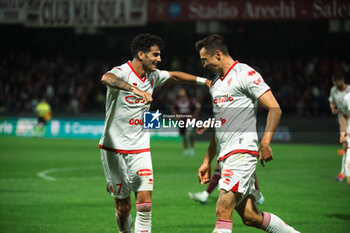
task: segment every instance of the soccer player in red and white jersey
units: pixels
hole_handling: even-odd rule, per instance
[[[350,86],[345,83],[343,74],[339,73],[335,73],[332,77],[333,86],[330,91],[329,101],[330,107],[332,114],[337,116],[338,121],[339,125],[339,131],[344,133],[345,129],[346,128],[342,128],[345,124],[346,126],[346,121],[343,117],[343,106],[344,98],[346,94],[350,93]],[[342,149],[340,155],[342,156],[341,169],[338,175],[335,179],[337,181],[343,181],[344,177],[345,167],[345,155],[348,146],[346,141],[345,140],[342,144],[343,151]]]
[[[209,85],[211,81],[182,72],[171,72],[158,70],[157,66],[161,61],[161,52],[164,43],[160,37],[149,34],[140,34],[133,39],[131,43],[131,51],[133,55],[133,60],[116,67],[104,74],[101,80],[107,87],[106,106],[106,116],[104,130],[99,145],[101,153],[101,158],[107,182],[107,189],[114,198],[115,202],[117,224],[120,232],[126,233],[133,232],[133,222],[130,213],[131,208],[130,197],[131,191],[135,192],[137,213],[135,223],[135,233],[144,232],[151,232],[151,196],[153,188],[153,173],[150,150],[150,134],[143,129],[143,113],[149,110],[149,104],[152,100],[152,94],[155,87],[158,87],[168,80],[182,81]],[[152,116],[156,118],[160,116],[156,114]]]
[[[270,142],[278,126],[281,115],[281,110],[269,87],[255,70],[247,65],[234,60],[229,54],[227,46],[221,35],[213,34],[197,42],[196,47],[204,68],[208,68],[216,75],[211,84],[210,91],[213,101],[213,111],[216,119],[221,119],[223,124],[220,128],[216,128],[213,134],[203,162],[198,171],[199,180],[202,185],[210,181],[210,165],[216,153],[221,170],[221,178],[219,182],[220,193],[218,198],[216,211],[217,221],[213,233],[232,233],[232,213],[235,208],[245,224],[273,233],[286,233],[299,232],[286,224],[278,217],[271,213],[259,211],[255,202],[259,197],[259,193],[254,188],[254,173],[258,159],[264,167],[264,163],[273,160]],[[259,147],[256,126],[256,111],[257,101],[268,110],[267,121],[265,131]]]

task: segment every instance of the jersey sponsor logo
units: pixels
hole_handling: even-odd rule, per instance
[[[144,121],[143,128],[148,129],[157,129],[161,128],[161,120],[160,116],[162,115],[159,111],[158,109],[156,112],[144,112]]]
[[[256,74],[256,71],[252,70],[248,72],[248,76],[252,76]]]
[[[231,180],[232,179],[226,178],[223,180],[223,184],[224,183],[228,185],[230,184]]]
[[[253,82],[254,84],[258,85],[264,81],[262,77],[255,72],[257,71],[252,70],[248,72],[248,76],[258,76],[258,79],[254,80]]]
[[[226,169],[222,171],[221,176],[233,176],[233,172],[230,170]]]
[[[130,125],[143,125],[143,120],[141,119],[130,119],[129,122]]]
[[[133,82],[132,84],[133,86],[137,86],[137,83]]]
[[[263,82],[263,81],[262,77],[260,77],[256,80],[252,82],[257,85],[258,85]]]
[[[214,99],[213,102],[215,104],[230,102],[234,101],[234,97],[230,96],[227,94],[223,95],[225,96],[219,97]]]
[[[142,170],[138,170],[136,174],[139,176],[148,176],[152,175],[152,170],[148,169],[140,169]]]
[[[128,102],[130,104],[136,104],[140,103],[142,104],[146,102],[142,100],[143,99],[135,96],[126,96],[125,98],[126,102]]]

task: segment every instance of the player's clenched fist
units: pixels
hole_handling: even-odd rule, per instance
[[[272,160],[273,160],[272,153],[272,151],[269,145],[265,144],[261,144],[258,151],[258,154],[260,162],[263,167],[265,166],[264,163],[264,162],[268,162]]]
[[[210,180],[211,175],[210,172],[211,174],[210,164],[207,163],[203,163],[200,167],[198,171],[199,182],[203,185],[204,184],[209,182]]]
[[[148,104],[153,101],[152,95],[149,93],[141,90],[135,87],[133,87],[132,92],[137,95],[141,97],[142,97],[142,101],[143,101],[147,104]]]

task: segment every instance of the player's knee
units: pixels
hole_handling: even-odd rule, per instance
[[[125,217],[129,216],[131,210],[131,206],[129,205],[121,205],[117,207],[116,208],[116,212],[119,217]]]
[[[150,212],[152,207],[152,203],[150,202],[143,202],[139,203],[136,203],[136,208],[138,212]]]
[[[115,199],[115,206],[117,215],[121,217],[126,217],[130,214],[131,208],[130,202],[129,198],[125,198],[127,199]]]

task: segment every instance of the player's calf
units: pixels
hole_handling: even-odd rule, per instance
[[[258,215],[260,214],[245,214],[243,218],[242,219],[243,223],[247,226],[249,226],[259,228],[261,226],[262,222],[262,216]]]

